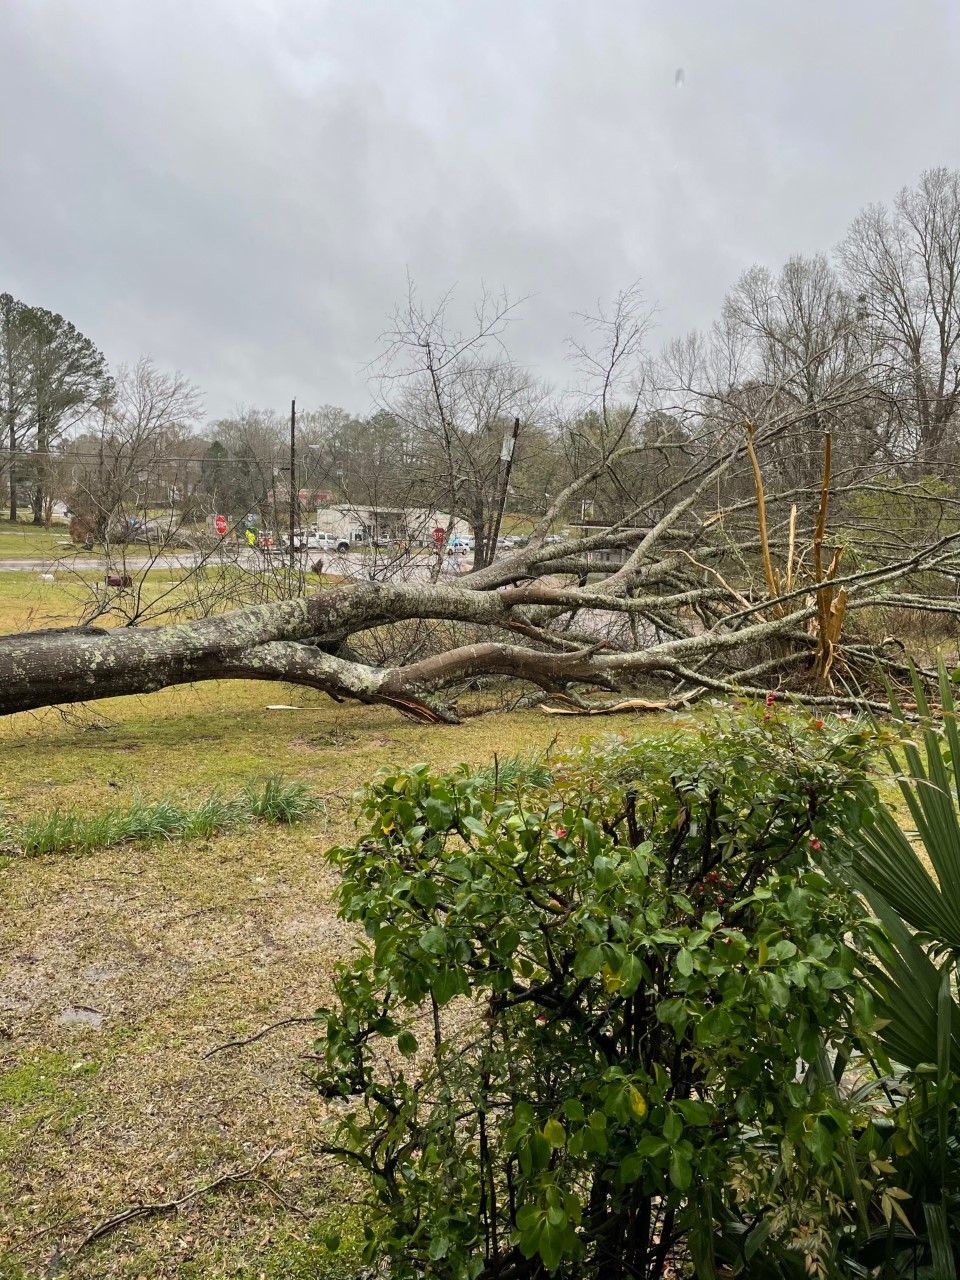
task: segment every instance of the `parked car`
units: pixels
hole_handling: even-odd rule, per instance
[[[474,550],[475,542],[473,537],[469,536],[464,537],[456,536],[449,541],[448,547],[458,554],[466,554]]]

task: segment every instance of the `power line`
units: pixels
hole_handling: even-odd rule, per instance
[[[102,456],[97,452],[85,453],[63,453],[4,449],[0,447],[0,457],[25,462],[42,460],[47,462],[54,461],[66,462],[91,460],[100,461]],[[254,458],[208,457],[204,456],[182,457],[166,455],[161,459],[138,464],[145,468],[149,466],[164,466],[175,463],[182,463],[190,465],[208,465],[212,468],[223,465],[241,465],[260,464],[260,459]],[[280,470],[279,460],[268,464],[270,470]],[[131,466],[135,464],[131,458]],[[111,461],[109,457],[104,461]]]

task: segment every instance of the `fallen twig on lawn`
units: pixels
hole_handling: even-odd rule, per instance
[[[261,1184],[261,1179],[254,1179],[253,1175],[276,1154],[276,1148],[271,1148],[266,1154],[244,1169],[223,1175],[179,1198],[161,1202],[151,1202],[134,1205],[103,1221],[94,1228],[79,1242],[74,1251],[74,1257],[90,1244],[112,1232],[128,1222],[162,1213],[175,1212],[186,1204],[206,1193],[219,1188],[227,1183],[252,1179]]]
[[[227,1049],[243,1047],[257,1041],[272,1031],[284,1026],[296,1024],[306,1024],[317,1021],[315,1016],[295,1016],[283,1019],[267,1026],[250,1036],[225,1042],[212,1048],[203,1054],[201,1058],[205,1059]]]
[[[540,708],[543,713],[551,715],[591,716],[617,714],[629,711],[654,712],[671,711],[684,709],[689,705],[690,695],[666,701],[651,701],[639,698],[632,698],[608,704],[588,704],[578,705],[570,701],[564,700],[564,705],[557,706],[544,704]]]

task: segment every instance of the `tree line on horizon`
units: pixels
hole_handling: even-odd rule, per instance
[[[330,405],[299,412],[296,488],[359,506],[435,505],[470,523],[478,567],[489,561],[498,507],[536,516],[589,464],[591,449],[610,446],[612,435],[644,445],[599,474],[567,517],[612,521],[641,498],[655,498],[720,425],[740,419],[758,424],[789,410],[797,424],[768,447],[763,464],[769,482],[815,491],[824,429],[829,428],[842,467],[911,480],[936,476],[950,485],[958,464],[960,384],[960,171],[929,169],[889,205],[873,204],[859,213],[834,253],[791,257],[778,271],[757,264],[740,275],[711,330],[674,339],[654,354],[647,350],[652,316],[636,286],[624,292],[613,309],[582,318],[582,335],[570,345],[579,388],[561,394],[545,386],[511,356],[506,340],[518,307],[506,296],[482,295],[470,326],[456,324],[450,296],[431,306],[412,287],[392,318],[373,368],[374,411],[361,415]],[[148,358],[112,371],[102,350],[66,318],[5,294],[0,295],[0,481],[8,493],[11,520],[27,505],[36,524],[49,523],[55,501],[92,512],[101,525],[113,510],[171,505],[194,519],[219,509],[235,518],[257,509],[269,520],[269,502],[289,487],[286,413],[253,407],[204,423],[199,390],[181,374],[162,371]],[[590,341],[600,332],[613,341],[600,359]]]

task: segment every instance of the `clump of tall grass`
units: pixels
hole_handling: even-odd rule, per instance
[[[548,762],[547,752],[530,755],[520,753],[507,757],[495,756],[493,761],[473,771],[473,776],[489,785],[495,785],[507,789],[524,784],[543,787],[549,785],[552,775]]]
[[[155,843],[168,839],[202,839],[255,820],[282,826],[301,821],[324,806],[305,784],[269,777],[261,782],[250,784],[236,797],[225,797],[216,791],[193,806],[183,806],[168,798],[150,804],[138,799],[127,807],[114,807],[92,814],[60,809],[31,817],[19,824],[7,824],[0,831],[0,842],[6,850],[28,857],[60,853],[84,853],[125,843]]]
[[[303,820],[322,806],[322,802],[317,799],[306,785],[301,783],[289,783],[278,777],[274,776],[247,788],[244,795],[250,814],[259,820],[278,825],[290,825]]]

